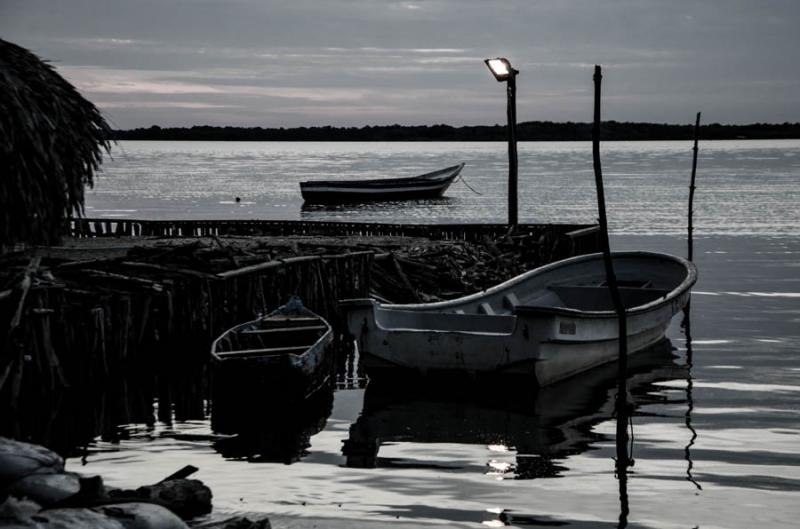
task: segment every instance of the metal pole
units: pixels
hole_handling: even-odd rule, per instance
[[[516,137],[516,78],[517,72],[513,70],[507,79],[507,98],[508,102],[507,107],[508,129],[509,175],[508,204],[508,223],[511,228],[518,224],[518,208],[517,177],[518,167]]]

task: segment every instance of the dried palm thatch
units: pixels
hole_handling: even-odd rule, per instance
[[[0,249],[19,243],[50,244],[57,242],[64,230],[65,219],[74,214],[81,215],[83,211],[85,186],[92,186],[94,174],[101,162],[103,150],[109,151],[110,128],[96,107],[84,98],[49,65],[24,48],[0,39]]]

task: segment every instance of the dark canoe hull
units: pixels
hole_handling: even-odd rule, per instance
[[[415,177],[409,178],[384,179],[355,181],[350,180],[342,181],[312,181],[300,183],[301,191],[304,201],[313,204],[331,204],[436,198],[441,197],[449,186],[458,176],[464,165],[464,163]]]
[[[250,322],[236,326],[222,334],[212,345],[212,362],[215,399],[223,400],[235,394],[237,399],[246,394],[262,399],[289,401],[303,400],[314,394],[329,381],[332,365],[329,348],[333,335],[330,325],[322,318],[306,310],[304,314],[295,318],[282,316],[279,321],[272,315]]]
[[[306,455],[310,444],[310,438],[323,430],[332,411],[334,385],[331,381],[305,400],[289,404],[268,402],[264,405],[258,405],[260,395],[242,397],[239,391],[233,388],[219,399],[214,399],[212,403],[211,425],[214,432],[234,435],[220,439],[214,443],[214,449],[227,459],[236,459],[257,462],[281,462],[287,464],[297,461]]]

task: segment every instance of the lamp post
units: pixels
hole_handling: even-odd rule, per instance
[[[518,224],[517,174],[516,121],[516,77],[519,72],[511,66],[510,62],[505,58],[486,59],[485,62],[498,82],[507,82],[507,108],[508,130],[509,176],[508,201],[508,224],[512,227]]]

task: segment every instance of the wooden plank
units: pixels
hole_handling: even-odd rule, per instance
[[[241,334],[261,334],[278,333],[287,332],[308,331],[325,330],[328,328],[323,325],[318,325],[314,326],[307,326],[285,327],[278,327],[267,329],[259,329],[245,330],[241,331]]]
[[[446,240],[478,240],[485,237],[500,237],[507,228],[504,224],[398,224],[355,222],[301,221],[277,221],[267,220],[255,221],[234,220],[160,221],[127,219],[123,222],[136,223],[140,235],[185,236],[202,233],[241,235],[253,234],[270,235],[335,234],[344,236],[361,235],[382,235],[415,236]],[[541,233],[547,231],[560,234],[591,227],[585,224],[522,224],[518,226],[522,232]],[[73,219],[67,226],[75,237],[86,230],[89,225],[95,226],[94,235],[102,235],[107,221],[102,219]]]
[[[293,353],[305,351],[314,344],[307,345],[277,348],[253,349],[224,352],[219,352],[215,353],[218,357],[227,359],[244,356],[254,356],[265,355],[263,356],[278,355],[284,353]]]
[[[220,279],[228,279],[266,270],[274,268],[279,268],[289,264],[295,264],[303,262],[308,262],[321,260],[321,256],[301,256],[303,257],[298,257],[272,261],[252,265],[229,271],[216,274]]]
[[[266,270],[300,263],[318,261],[325,259],[345,259],[354,257],[358,257],[375,253],[372,251],[362,251],[358,252],[329,255],[320,255],[302,256],[265,262],[236,269],[216,274],[216,277],[223,279],[228,279]]]
[[[568,237],[573,238],[581,237],[591,235],[595,235],[599,233],[600,229],[599,225],[592,225],[594,226],[587,227],[566,232],[564,235]]]
[[[196,277],[203,279],[218,279],[217,275],[190,269],[176,267],[165,265],[160,265],[152,263],[129,261],[124,261],[119,264],[126,267],[136,268],[158,272],[166,272],[172,274],[186,275]],[[68,265],[60,265],[64,267]]]
[[[281,315],[274,315],[263,319],[260,323],[261,325],[270,326],[282,326],[303,325],[313,323],[320,322],[320,318],[311,316]]]

